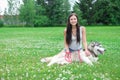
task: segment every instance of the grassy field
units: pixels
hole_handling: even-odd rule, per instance
[[[61,66],[56,64],[50,67],[45,66],[47,65],[46,63],[42,63],[40,62],[40,58],[48,56],[51,56],[56,54],[62,50],[64,46],[63,41],[63,33],[64,27],[58,27],[38,28],[0,28],[0,80],[120,80],[120,27],[108,27],[104,26],[100,27],[94,27],[96,26],[92,27],[86,27],[87,33],[87,38],[88,44],[91,40],[96,41],[97,41],[103,44],[103,45],[106,49],[107,50],[104,55],[100,55],[99,58],[99,63],[94,63],[94,66],[89,66],[84,63],[74,63],[67,65]]]

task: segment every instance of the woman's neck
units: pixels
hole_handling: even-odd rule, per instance
[[[76,35],[76,26],[72,26],[72,33],[75,37]]]
[[[72,29],[76,29],[76,26],[72,26]]]

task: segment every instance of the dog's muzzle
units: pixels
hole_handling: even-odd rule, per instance
[[[102,51],[98,49],[97,51],[102,54],[103,54],[105,50],[102,50]]]

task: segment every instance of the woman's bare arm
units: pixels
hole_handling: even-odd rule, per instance
[[[88,52],[87,44],[86,35],[86,31],[85,27],[82,27],[82,38],[83,44],[85,51],[86,55],[89,56],[90,54],[89,50]]]
[[[64,45],[67,53],[68,51],[69,53],[69,48],[67,43],[66,42],[66,27],[64,30]]]

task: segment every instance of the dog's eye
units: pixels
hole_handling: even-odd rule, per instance
[[[102,45],[99,45],[99,47],[102,47]]]

